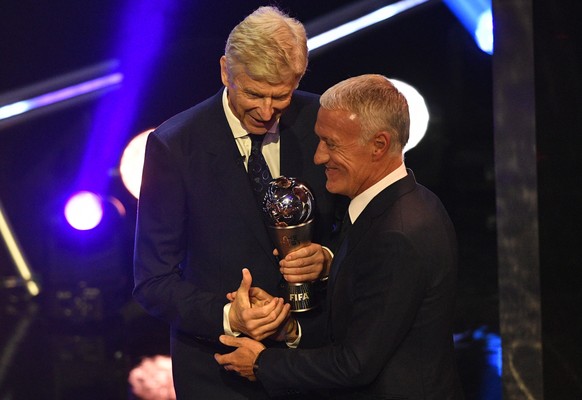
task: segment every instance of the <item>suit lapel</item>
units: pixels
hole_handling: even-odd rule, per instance
[[[366,207],[352,226],[338,250],[338,258],[334,257],[331,268],[332,268],[328,290],[332,294],[337,278],[341,271],[343,265],[349,262],[350,256],[357,245],[376,219],[389,208],[398,198],[414,189],[416,182],[412,171],[408,169],[408,176],[398,181],[386,188],[375,197],[372,200]]]
[[[230,129],[224,117],[221,103],[219,116],[216,120],[216,130],[215,137],[205,147],[212,164],[215,178],[232,207],[236,209],[250,231],[257,239],[264,251],[271,255],[274,247],[269,238],[262,215],[258,207],[247,176],[246,170]]]

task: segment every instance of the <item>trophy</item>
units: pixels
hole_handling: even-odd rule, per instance
[[[315,200],[311,190],[303,183],[294,178],[282,177],[271,180],[268,186],[263,203],[263,210],[267,216],[269,233],[282,259],[290,252],[310,244],[312,235],[313,215]],[[311,282],[291,283],[284,281],[286,301],[291,304],[291,312],[297,312],[307,311],[315,307],[315,292]]]

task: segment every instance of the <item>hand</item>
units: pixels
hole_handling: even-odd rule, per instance
[[[280,267],[280,271],[283,275],[285,280],[290,283],[309,282],[328,276],[332,258],[329,252],[319,244],[311,243],[311,244],[291,252],[282,260],[279,263]],[[278,251],[276,249],[273,254],[278,255]]]
[[[290,305],[284,303],[284,299],[273,297],[268,298],[264,291],[260,289],[251,291],[252,277],[250,271],[246,268],[242,270],[243,279],[240,286],[233,298],[229,314],[229,320],[232,331],[240,332],[254,339],[259,341],[277,333],[280,326],[288,318],[290,311]],[[255,303],[252,305],[250,296],[251,292]]]
[[[269,302],[273,301],[274,297],[267,292],[262,289],[258,287],[251,287],[248,293],[251,307],[255,307],[267,305]],[[237,291],[227,293],[226,297],[229,301],[233,302],[236,297]]]
[[[289,315],[287,319],[282,323],[274,334],[268,337],[271,339],[277,341],[294,341],[297,337],[296,330],[297,332],[297,322]],[[258,307],[266,305],[275,298],[265,291],[257,287],[251,287],[249,292],[251,307]],[[236,298],[237,292],[229,292],[226,296],[229,301],[233,302]]]
[[[251,381],[255,381],[256,377],[254,374],[253,366],[258,356],[265,348],[263,344],[257,341],[247,338],[237,338],[225,335],[221,335],[219,339],[225,345],[238,348],[234,351],[225,355],[215,354],[214,357],[217,362],[224,367],[225,370],[237,372],[240,376],[244,377]]]

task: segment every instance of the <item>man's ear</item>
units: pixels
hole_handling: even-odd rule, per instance
[[[229,85],[228,77],[228,73],[226,65],[226,57],[223,55],[220,59],[221,80],[224,86],[228,87]]]
[[[380,158],[389,151],[391,140],[390,134],[386,131],[380,131],[375,134],[372,140],[373,144],[373,154],[374,158]]]

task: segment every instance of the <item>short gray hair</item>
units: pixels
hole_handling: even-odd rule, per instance
[[[232,30],[227,40],[225,49],[226,65],[229,81],[242,70],[255,80],[264,80],[274,85],[294,78],[298,84],[306,70],[308,61],[308,53],[306,32],[302,23],[284,13],[276,7],[266,6],[259,8],[249,15]]]
[[[380,131],[388,131],[392,137],[391,144],[391,150],[401,152],[408,141],[409,136],[410,120],[407,100],[385,76],[377,74],[367,74],[350,78],[340,82],[324,92],[320,99],[320,104],[324,109],[347,111],[358,116],[361,126],[361,140],[364,144],[376,133]]]

